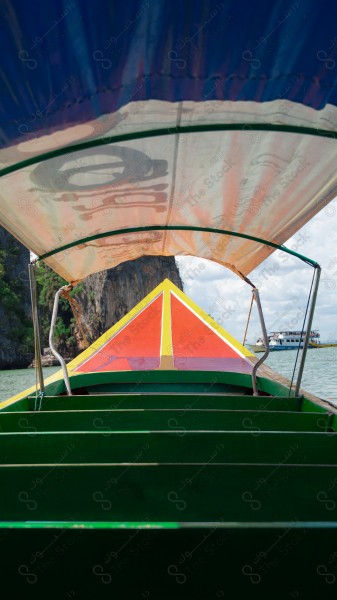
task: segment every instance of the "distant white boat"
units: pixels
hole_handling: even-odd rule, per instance
[[[280,331],[276,332],[272,332],[268,335],[270,351],[276,351],[297,349],[300,345],[302,349],[304,341],[307,332],[296,331]],[[318,330],[314,330],[310,332],[309,343],[309,347],[313,348],[331,346],[336,344],[322,344],[320,341],[320,335]],[[258,338],[255,344],[249,345],[251,350],[256,353],[265,351],[265,346],[262,338]]]
[[[265,350],[265,346],[264,342],[262,338],[258,338],[255,344],[247,344],[250,350],[254,352],[255,353],[264,352]]]

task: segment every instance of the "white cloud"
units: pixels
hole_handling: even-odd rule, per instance
[[[186,293],[237,338],[242,341],[251,298],[251,288],[230,271],[216,263],[193,257],[176,257]],[[313,273],[313,269],[298,259],[277,250],[263,263],[248,276],[259,288],[263,310],[268,331],[288,328],[301,329]],[[329,339],[337,339],[337,200],[334,200],[284,245],[291,249],[318,262],[322,267],[321,281],[317,301],[313,327],[320,330],[322,341]],[[255,305],[248,332],[248,340],[252,342],[260,335],[260,328]]]

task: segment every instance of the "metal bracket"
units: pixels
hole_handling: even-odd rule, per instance
[[[269,354],[269,341],[267,333],[263,314],[259,294],[258,289],[254,286],[252,293],[257,305],[260,321],[264,342],[266,350],[260,360],[255,364],[252,373],[253,396],[259,396],[258,391],[256,378],[257,370],[262,363],[266,360]]]
[[[295,397],[299,395],[300,386],[304,369],[305,361],[310,338],[310,334],[313,320],[314,313],[318,290],[321,272],[321,268],[318,264],[315,267],[315,280],[312,299],[311,302],[307,325],[306,328],[306,335],[304,341],[300,364],[298,374],[294,395]]]
[[[69,377],[66,364],[62,356],[59,354],[54,346],[53,338],[55,326],[57,318],[58,306],[59,302],[59,298],[63,290],[68,289],[70,286],[62,286],[56,293],[54,303],[52,316],[50,329],[49,336],[49,344],[51,351],[60,363],[63,371],[64,380],[67,392],[68,395],[72,395],[71,386],[70,387]]]
[[[44,394],[45,391],[41,357],[41,348],[38,317],[37,302],[36,282],[35,271],[36,266],[35,263],[29,263],[28,267],[30,288],[31,301],[32,307],[32,314],[34,333],[35,358],[36,362],[36,366],[38,373],[40,390],[40,394]]]

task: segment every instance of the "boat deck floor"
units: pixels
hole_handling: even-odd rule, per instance
[[[38,594],[53,579],[59,597],[67,597],[74,577],[81,583],[80,597],[94,597],[99,583],[102,598],[111,597],[111,590],[136,598],[143,589],[146,598],[223,598],[231,588],[255,598],[266,597],[278,580],[276,597],[290,597],[296,591],[304,597],[322,592],[322,580],[317,569],[335,555],[337,527],[337,426],[335,413],[302,398],[211,393],[149,393],[145,392],[44,397],[38,409],[35,397],[29,400],[30,410],[16,411],[15,405],[0,413],[0,541],[3,557],[1,568],[14,582],[15,593],[24,593],[28,585]],[[326,587],[327,599],[332,588]]]

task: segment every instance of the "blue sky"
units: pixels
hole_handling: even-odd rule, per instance
[[[251,288],[230,271],[216,263],[193,257],[176,257],[177,262],[184,285],[184,291],[233,335],[242,341],[251,299]],[[248,276],[259,289],[264,314],[268,331],[286,329],[301,329],[313,273],[313,269],[301,261],[281,252],[277,251]],[[337,340],[337,199],[335,199],[284,245],[318,262],[323,267],[313,326],[320,331],[321,340]],[[256,307],[254,307],[248,332],[248,341],[253,342],[261,334]]]

